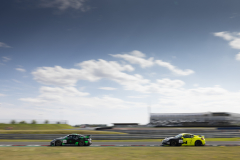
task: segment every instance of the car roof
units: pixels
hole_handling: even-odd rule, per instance
[[[84,135],[78,134],[68,134],[71,135],[77,135],[82,136]]]
[[[192,135],[194,134],[188,133],[180,133],[183,135]]]

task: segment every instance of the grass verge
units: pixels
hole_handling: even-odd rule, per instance
[[[60,160],[65,159],[73,159],[96,160],[94,159],[103,160],[109,159],[120,160],[125,159],[132,160],[130,159],[137,160],[156,159],[160,159],[188,160],[217,159],[219,160],[234,159],[238,160],[240,156],[240,147],[210,147],[192,147],[160,147],[162,148],[156,147],[103,147],[105,148],[97,147],[80,147],[82,148],[76,147],[77,148],[71,147],[11,147],[0,147],[0,155],[1,155],[0,159],[10,159],[8,158],[22,160],[29,159],[29,160],[33,159],[38,160],[47,159],[45,160],[58,159]]]
[[[163,140],[161,139],[147,139],[131,140],[94,140],[94,139],[91,141],[96,142],[160,142]],[[0,139],[0,142],[49,142],[52,140],[33,140],[17,139]],[[206,141],[240,141],[240,138],[207,138]]]
[[[84,135],[88,134],[92,135],[90,134],[125,134],[127,133],[116,132],[102,131],[86,130],[0,130],[0,134],[67,134],[65,135],[74,133],[79,134],[84,134]]]

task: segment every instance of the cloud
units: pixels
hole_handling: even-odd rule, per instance
[[[223,38],[225,40],[229,41],[235,39],[235,38],[231,33],[227,32],[218,32],[214,33],[215,36]]]
[[[215,36],[220,37],[227,41],[229,41],[229,46],[234,49],[240,49],[240,32],[234,32],[230,33],[225,31],[223,32],[218,32],[214,33]],[[240,61],[240,51],[235,57],[236,60]]]
[[[227,41],[229,41],[229,44],[231,48],[236,49],[240,49],[240,31],[239,33],[235,32],[231,33],[225,31],[223,32],[218,32],[214,33],[215,36],[220,37]]]
[[[144,55],[142,52],[135,50],[133,51],[128,54],[118,54],[114,55],[110,54],[112,56],[118,58],[122,58],[127,61],[131,63],[132,64],[138,64],[143,68],[150,67],[154,65],[153,59],[152,57],[148,59],[147,60],[142,57],[145,57],[145,53]]]
[[[85,10],[86,12],[89,8],[84,4],[86,0],[41,0],[41,2],[40,6],[44,8],[56,8],[62,11],[66,10],[70,8],[72,8],[78,10],[78,9],[84,12]]]
[[[160,87],[167,88],[179,88],[183,86],[184,85],[186,84],[182,81],[180,80],[172,80],[165,78],[164,79],[158,80],[157,79],[157,83],[158,83]]]
[[[135,69],[130,65],[122,65],[114,61],[107,61],[100,59],[97,61],[93,60],[85,61],[76,65],[77,66],[81,67],[83,69],[66,69],[59,66],[51,67],[42,67],[38,68],[33,72],[32,73],[34,77],[35,80],[43,84],[49,85],[64,86],[75,86],[78,80],[87,80],[92,82],[97,81],[103,79],[108,79],[116,82],[122,85],[126,85],[134,83],[148,83],[148,80],[145,79],[144,80],[142,76],[137,74],[133,75],[132,75],[122,72],[125,71],[131,72]]]
[[[17,71],[22,72],[26,72],[26,70],[22,68],[15,68]]]
[[[168,68],[169,70],[178,75],[184,76],[189,75],[195,73],[194,71],[189,69],[183,70],[179,69],[176,67],[167,62],[165,62],[161,60],[156,60],[155,63],[160,66]]]
[[[240,53],[238,53],[235,58],[236,58],[236,60],[240,61]]]
[[[89,95],[89,93],[79,92],[76,88],[72,87],[41,87],[40,90],[40,94],[38,97],[34,98],[20,98],[19,100],[30,103],[35,104],[33,105],[44,106],[49,105],[53,107],[58,106],[56,107],[62,106],[68,108],[70,105],[72,110],[83,108],[99,108],[103,109],[110,108],[114,108],[121,109],[125,108],[140,107],[144,105],[141,103],[139,103],[124,101],[120,99],[104,95],[105,96],[99,97],[85,97]]]
[[[121,58],[131,63],[132,64],[137,64],[141,66],[142,68],[151,67],[156,64],[160,66],[168,68],[169,70],[178,75],[180,75],[184,76],[189,75],[194,73],[194,71],[189,69],[183,70],[179,69],[176,67],[167,62],[165,62],[161,60],[155,60],[155,62],[153,57],[151,57],[148,59],[144,59],[145,55],[145,54],[137,50],[133,50],[135,51],[130,52],[127,54],[114,54],[116,55],[109,54],[112,56],[117,58]]]
[[[108,87],[101,87],[97,89],[108,90],[116,90],[116,88]]]
[[[12,48],[10,46],[2,42],[0,42],[0,47],[7,48]]]
[[[128,98],[134,98],[138,99],[139,98],[140,99],[149,97],[149,95],[140,95],[138,96],[128,96]]]
[[[190,93],[198,96],[199,95],[207,95],[205,96],[212,95],[223,95],[227,93],[228,93],[228,91],[224,89],[219,87],[220,86],[216,86],[214,87],[210,87],[200,88],[200,87],[196,89],[189,89],[188,92],[190,92]]]
[[[72,87],[62,87],[64,88],[56,87],[47,87],[45,86],[40,88],[40,92],[41,94],[36,98],[23,98],[19,99],[22,101],[31,102],[38,104],[43,104],[49,102],[59,102],[63,101],[62,99],[69,97],[79,97],[91,95],[89,93],[83,92],[78,91],[76,88]]]
[[[2,57],[4,62],[7,62],[11,60],[11,58],[7,57]]]
[[[161,108],[161,113],[168,112],[188,112],[186,113],[193,112],[202,112],[211,111],[224,112],[229,111],[240,112],[239,106],[240,104],[239,100],[240,92],[230,92],[219,86],[215,86],[213,87],[200,87],[192,89],[186,89],[182,88],[174,90],[173,90],[172,94],[171,92],[167,94],[162,94],[159,99],[158,103],[155,104],[151,107],[157,108]]]
[[[78,81],[82,80],[86,80],[92,82],[98,81],[104,79],[113,81],[123,86],[124,90],[130,90],[139,92],[144,93],[164,93],[168,94],[177,88],[181,88],[185,83],[181,80],[159,79],[154,83],[138,74],[128,74],[124,72],[131,72],[135,69],[130,65],[120,64],[114,61],[107,61],[100,59],[98,61],[94,60],[84,61],[75,65],[82,69],[77,69],[73,68],[69,69],[63,68],[61,66],[49,67],[40,67],[33,71],[32,74],[37,82],[47,85],[62,86],[60,87],[69,86],[75,86]],[[175,68],[175,67],[168,63],[158,60],[157,62],[164,66],[168,67],[179,74],[185,75],[190,74],[191,71],[183,71]],[[139,52],[133,52],[135,56],[141,57],[145,56]],[[102,87],[98,89],[113,90],[113,88]]]

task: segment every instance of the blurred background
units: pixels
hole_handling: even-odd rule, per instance
[[[187,0],[130,0],[113,1],[109,0],[6,0],[0,2],[0,139],[38,139],[49,140],[55,137],[74,132],[84,134],[92,134],[94,139],[158,139],[184,132],[204,135],[208,138],[240,137],[239,133],[240,117],[240,82],[240,50],[240,12],[239,7],[240,1],[234,0],[203,0],[199,1]]]

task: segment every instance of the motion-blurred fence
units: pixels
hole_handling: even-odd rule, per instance
[[[12,120],[8,119],[0,119],[0,123],[7,124],[20,124],[18,123],[23,124],[34,124],[32,123],[37,124],[68,124],[68,121],[66,120],[58,120],[54,119],[56,120],[50,119],[10,119]]]
[[[99,135],[91,135],[92,139],[97,140],[123,140],[142,139],[160,139],[173,136],[177,135],[174,133],[169,133],[167,134],[129,134],[123,135],[125,134],[119,135],[115,134]],[[41,140],[39,139],[46,140],[51,140],[56,138],[65,136],[65,134],[0,134],[0,139],[30,139]],[[198,135],[203,135],[207,138],[225,138],[240,137],[240,132],[225,132],[221,133],[198,133]]]

